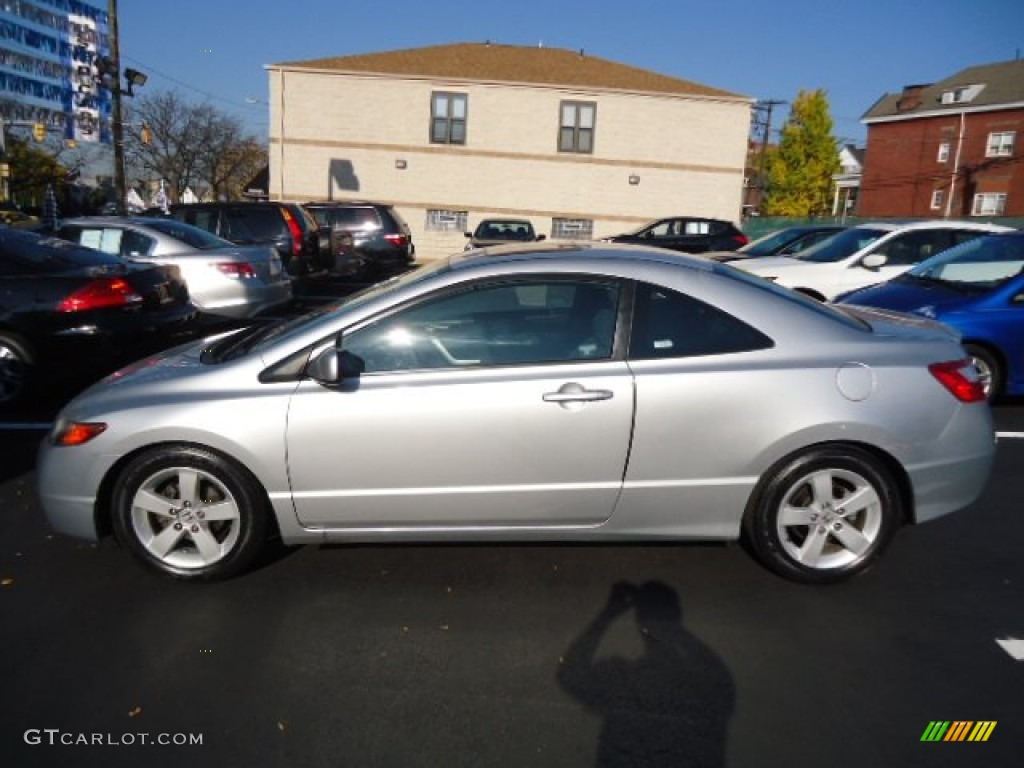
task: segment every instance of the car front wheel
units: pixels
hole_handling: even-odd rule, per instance
[[[792,580],[807,583],[825,583],[839,581],[861,572],[876,561],[893,535],[902,516],[899,492],[889,470],[871,454],[853,446],[831,446],[813,449],[781,463],[767,473],[752,499],[744,520],[746,536],[756,555],[767,567]]]
[[[260,552],[267,537],[267,502],[257,483],[246,470],[220,455],[201,448],[186,446],[168,446],[150,450],[133,459],[119,476],[114,491],[113,526],[118,539],[146,564],[167,575],[184,580],[215,580],[235,575],[249,566]]]

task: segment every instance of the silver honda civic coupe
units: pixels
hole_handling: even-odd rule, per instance
[[[168,351],[120,370],[66,405],[39,453],[39,492],[54,529],[92,541],[110,531],[146,565],[180,579],[207,580],[231,576],[251,567],[267,541],[278,536],[286,544],[383,541],[638,541],[746,539],[759,561],[786,578],[815,583],[843,580],[873,564],[901,524],[924,522],[972,504],[987,484],[996,446],[991,416],[978,376],[952,330],[923,318],[860,308],[833,308],[711,260],[626,244],[543,244],[467,251],[294,319],[257,325]]]

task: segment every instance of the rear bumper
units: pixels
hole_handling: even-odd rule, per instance
[[[936,443],[934,456],[926,456],[909,464],[907,469],[913,489],[914,511],[913,521],[917,523],[925,522],[967,507],[980,497],[988,485],[996,453],[996,441],[988,405],[977,404],[962,407]]]

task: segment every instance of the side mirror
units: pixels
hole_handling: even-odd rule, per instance
[[[882,267],[888,262],[888,256],[884,253],[871,253],[864,257],[860,262],[860,266],[870,270],[876,270]]]
[[[333,346],[324,350],[309,363],[306,370],[308,376],[319,383],[328,386],[336,385],[347,379],[356,378],[365,371],[365,363],[361,358],[345,350],[340,350]]]
[[[472,232],[466,231],[465,233],[464,231],[464,236],[467,238],[472,238],[473,235]]]
[[[546,235],[544,234],[538,234],[535,239],[538,242],[546,240]]]

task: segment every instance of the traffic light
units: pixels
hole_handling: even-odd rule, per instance
[[[96,74],[96,83],[98,87],[109,89],[113,87],[117,80],[117,70],[113,60],[109,57],[98,57],[95,62]]]
[[[36,142],[44,142],[47,136],[47,126],[43,123],[35,123],[33,126],[33,137]]]

